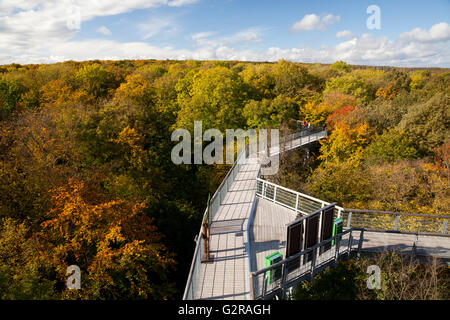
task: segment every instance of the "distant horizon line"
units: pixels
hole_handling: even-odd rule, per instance
[[[108,62],[131,61],[144,61],[167,62],[185,62],[189,61],[206,62],[219,62],[242,63],[258,63],[274,64],[281,60],[288,61],[293,63],[313,65],[316,64],[328,66],[334,63],[316,62],[307,62],[295,61],[281,58],[276,61],[240,60],[232,60],[210,59],[167,59],[145,58],[128,58],[124,59],[95,59],[81,60],[69,59],[61,61],[23,64],[21,63],[13,62],[5,64],[0,64],[0,67],[6,66],[17,65],[23,66],[46,65],[50,65],[62,63],[74,62],[78,63],[91,62]],[[347,62],[343,60],[337,60],[334,62],[340,61],[342,61],[352,67],[363,68],[387,68],[410,69],[422,69],[445,70],[449,70],[450,72],[450,67],[442,67],[412,66],[404,67],[406,66],[384,65],[353,64]]]

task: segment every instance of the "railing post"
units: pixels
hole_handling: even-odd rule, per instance
[[[262,197],[265,198],[266,196],[265,191],[266,193],[267,186],[266,188],[266,183],[267,182],[263,181],[262,192]]]
[[[351,231],[349,236],[348,249],[349,250],[347,250],[350,255],[353,240],[352,231]]]
[[[254,274],[252,274],[254,273],[250,274],[250,300],[254,300]]]
[[[416,256],[417,246],[418,238],[418,234],[416,234],[415,237],[414,244],[413,242],[412,255],[415,256]]]
[[[266,291],[267,283],[267,272],[264,272],[263,278],[263,282],[261,296],[262,294],[262,299],[264,299]]]
[[[395,224],[394,229],[396,231],[398,230],[398,226],[399,222],[401,216],[399,215],[398,214],[395,220]]]
[[[287,268],[286,267],[286,263],[283,263],[282,268],[282,277],[280,286],[282,287],[284,284],[286,280],[286,272]]]
[[[335,259],[336,261],[339,257],[339,251],[340,247],[341,235],[339,234],[337,234],[335,240]]]
[[[445,234],[447,225],[448,223],[448,219],[445,219],[443,223],[443,225],[441,233],[444,234]]]
[[[360,257],[360,252],[362,248],[362,246],[364,239],[364,230],[365,229],[361,230],[360,235],[359,244],[358,242],[357,256],[358,260]]]
[[[295,208],[296,214],[298,211],[298,204],[299,196],[297,192],[296,197],[296,201]]]
[[[313,281],[314,275],[314,271],[316,259],[316,249],[318,248],[314,248],[312,251],[313,257],[312,255],[311,268],[311,282]]]
[[[351,222],[352,212],[349,212],[347,219],[347,229],[350,229],[351,226]]]

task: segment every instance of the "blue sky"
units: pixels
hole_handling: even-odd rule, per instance
[[[67,60],[112,59],[200,59],[274,61],[282,58],[294,61],[331,63],[337,60],[343,60],[355,64],[411,66],[431,66],[450,67],[450,27],[449,22],[450,4],[449,0],[409,1],[398,0],[382,1],[297,1],[195,0],[64,0],[0,0],[0,64],[16,62],[21,63],[48,63]],[[366,22],[370,15],[365,11],[371,4],[380,8],[381,29],[368,29]]]

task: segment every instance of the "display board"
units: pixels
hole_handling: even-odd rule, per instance
[[[317,214],[306,218],[305,242],[305,250],[312,247],[318,243],[318,238],[319,224],[320,214]],[[305,255],[304,263],[311,261],[312,257],[312,252],[309,253]]]
[[[287,231],[287,237],[286,258],[287,258],[296,254],[302,251],[303,239],[303,220],[298,220],[298,222],[288,226]],[[287,264],[287,270],[291,270],[299,267],[299,260],[295,260]]]
[[[287,226],[286,258],[293,256],[309,248],[313,247],[320,242],[330,239],[333,235],[333,224],[335,203],[334,203],[317,210],[310,214],[302,217],[294,221]],[[302,258],[300,258],[289,262],[287,266],[288,271],[299,267]],[[313,253],[304,254],[303,263],[311,261]],[[319,254],[330,249],[332,245],[329,243],[320,248]]]
[[[320,238],[320,242],[322,242],[331,238],[333,233],[334,208],[335,207],[331,207],[327,209],[322,211],[321,228]],[[321,253],[330,249],[331,247],[331,242],[320,248],[320,253]]]

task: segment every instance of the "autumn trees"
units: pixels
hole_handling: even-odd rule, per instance
[[[83,288],[78,292],[71,291],[64,293],[70,297],[74,295],[87,299],[132,299],[136,298],[155,299],[166,299],[173,295],[173,285],[166,278],[174,264],[173,257],[167,253],[165,246],[160,243],[161,237],[151,219],[143,211],[145,203],[119,199],[111,199],[98,188],[96,181],[89,181],[90,185],[82,181],[70,179],[67,185],[53,190],[52,201],[52,208],[48,213],[48,219],[42,223],[41,235],[49,260],[59,275],[63,275],[68,265],[77,264],[84,274]],[[64,281],[65,277],[57,280]]]
[[[242,107],[246,98],[246,91],[244,88],[244,83],[240,77],[227,68],[220,66],[198,71],[197,73],[189,76],[177,85],[176,89],[178,92],[178,100],[180,108],[177,119],[177,126],[181,128],[192,128],[194,120],[202,119],[204,128],[216,128],[223,131],[227,128],[238,128],[243,126]]]
[[[295,288],[294,300],[449,300],[448,288],[449,280],[449,268],[439,264],[436,258],[430,258],[427,264],[422,263],[417,259],[413,259],[391,252],[383,252],[383,253],[365,257],[355,260],[340,260],[335,268],[329,267],[315,276],[313,282],[304,281]],[[367,271],[369,266],[374,265],[380,267],[380,287],[371,289],[367,285],[370,275]],[[331,286],[330,282],[336,284]]]
[[[305,121],[317,127],[326,127],[329,133],[319,146],[283,157],[279,175],[275,180],[325,200],[347,206],[432,213],[449,212],[449,173],[448,158],[450,73],[421,71],[407,72],[394,69],[381,71],[351,66],[341,60],[331,65],[294,63],[283,59],[275,63],[208,61],[123,60],[119,61],[71,61],[48,65],[12,65],[0,68],[0,297],[8,299],[54,298],[111,299],[172,299],[181,297],[192,258],[194,241],[209,192],[213,194],[229,168],[225,165],[175,165],[171,160],[171,132],[178,127],[192,130],[194,121],[203,121],[203,129],[296,128],[296,121]],[[78,292],[67,290],[64,283],[66,267],[72,263],[81,267],[84,289]]]

